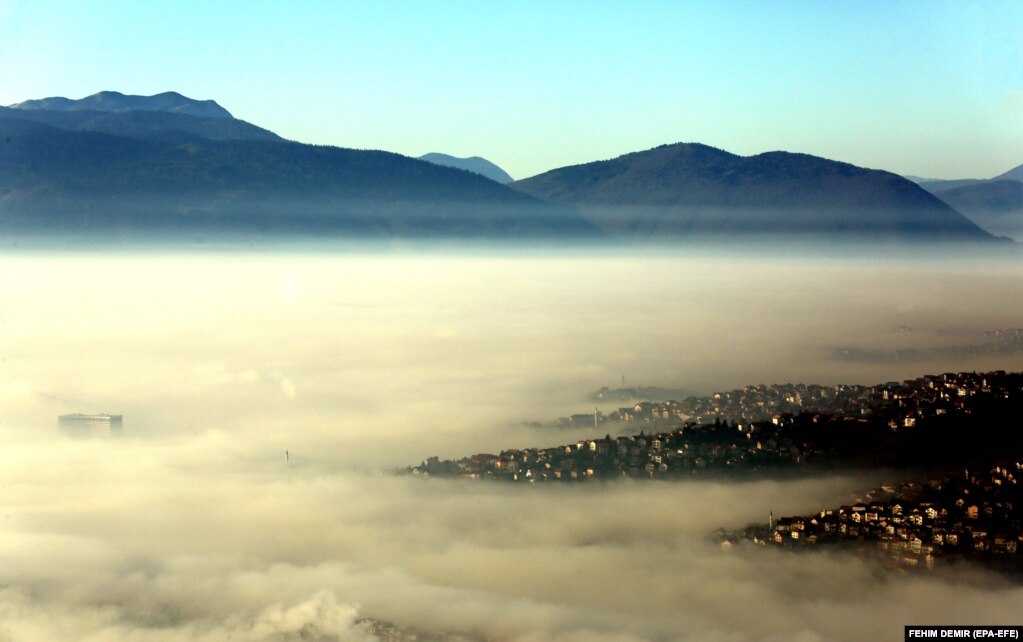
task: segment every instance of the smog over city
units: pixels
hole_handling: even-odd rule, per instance
[[[709,538],[711,531],[835,504],[893,474],[861,471],[795,479],[638,481],[528,488],[393,475],[393,471],[426,458],[560,444],[593,435],[593,428],[545,429],[522,425],[592,408],[586,395],[608,383],[673,384],[703,394],[763,382],[872,383],[970,367],[1020,369],[1023,355],[991,356],[989,362],[955,360],[852,364],[832,358],[832,345],[925,347],[955,341],[1019,319],[1018,270],[983,261],[870,263],[760,256],[573,254],[400,251],[330,254],[197,253],[17,254],[3,259],[4,466],[4,633],[10,638],[274,639],[312,630],[315,639],[360,639],[359,617],[374,617],[432,631],[460,631],[497,639],[834,639],[850,629],[883,638],[892,621],[924,620],[938,601],[950,621],[1000,620],[1018,604],[1020,589],[974,568],[934,577],[888,575],[851,553],[814,553],[812,560],[775,552],[724,554]],[[126,434],[119,440],[73,440],[56,431],[56,416],[74,411],[124,413]]]
[[[1019,634],[1023,587],[1023,258],[1023,48],[1021,7],[992,2],[899,7],[728,3],[471,7],[465,4],[278,7],[237,3],[113,7],[91,0],[73,6],[15,1],[0,6],[0,334],[0,641],[275,641],[616,642],[908,640],[910,626],[1002,627]]]

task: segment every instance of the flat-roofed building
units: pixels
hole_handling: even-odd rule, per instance
[[[109,437],[122,435],[123,421],[122,415],[99,414],[87,414],[78,413],[58,416],[59,429],[68,436],[80,438],[91,437]]]

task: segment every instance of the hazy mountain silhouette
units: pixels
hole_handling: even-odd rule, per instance
[[[150,96],[127,95],[114,91],[103,91],[78,100],[59,97],[30,100],[8,106],[20,110],[78,111],[82,110],[108,112],[143,111],[156,111],[176,113],[208,118],[232,118],[231,114],[213,100],[198,101],[188,98],[176,92],[166,92]]]
[[[935,191],[936,196],[967,216],[984,229],[994,234],[1008,236],[1018,240],[1023,240],[1023,181],[1007,179],[991,179],[993,180]]]
[[[511,183],[514,179],[498,166],[484,158],[476,156],[465,158],[460,158],[440,153],[429,153],[419,157],[420,160],[477,173],[503,184]]]
[[[641,238],[671,237],[712,234],[729,236],[769,233],[792,234],[811,233],[843,238],[853,237],[932,240],[938,239],[984,241],[994,238],[952,208],[907,179],[894,174],[802,154],[771,152],[745,158],[705,145],[680,143],[629,154],[610,160],[557,169],[511,184],[515,189],[552,202],[576,205],[585,216],[610,234]]]
[[[993,178],[992,180],[1012,180],[1023,181],[1023,165],[1020,165],[1000,175]]]
[[[980,184],[987,182],[988,179],[949,179],[945,180],[941,179],[933,180],[918,181],[918,185],[930,193],[935,194],[940,191]]]
[[[671,239],[715,233],[727,237],[768,233],[816,233],[838,238],[865,236],[869,238],[991,240],[990,236],[943,202],[899,176],[805,155],[775,152],[745,158],[699,144],[668,145],[610,160],[559,169],[505,187],[497,181],[511,179],[489,161],[428,154],[426,162],[391,153],[309,145],[286,141],[271,132],[234,118],[215,101],[196,101],[172,92],[147,97],[104,92],[82,99],[47,98],[0,109],[0,231],[141,234],[161,232],[177,235],[205,232],[404,237],[580,238]]]
[[[147,235],[154,232],[189,235],[203,232],[286,234],[298,233],[319,236],[600,238],[601,233],[571,208],[547,204],[478,175],[385,152],[308,145],[278,140],[213,140],[194,135],[183,141],[176,135],[162,141],[147,134],[136,138],[91,131],[73,131],[18,117],[19,110],[0,111],[0,231]]]
[[[0,107],[0,118],[15,118],[34,121],[73,131],[93,131],[128,137],[154,140],[185,141],[195,137],[216,140],[283,140],[274,133],[241,120],[230,117],[200,117],[178,112],[140,111],[109,112],[89,110],[68,111],[37,109],[17,109]]]
[[[991,179],[955,179],[947,180],[925,179],[916,179],[919,185],[965,215],[984,229],[993,234],[1007,236],[1019,241],[1023,241],[1023,180],[1023,164]]]
[[[925,189],[932,193],[1002,180],[1010,180],[1023,181],[1023,164],[1004,173],[989,179],[935,179],[910,176],[904,177],[915,182]]]

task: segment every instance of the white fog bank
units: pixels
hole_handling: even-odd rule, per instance
[[[712,531],[840,503],[880,481],[868,473],[793,481],[642,483],[522,487],[394,477],[388,471],[423,459],[564,443],[577,435],[521,426],[589,409],[588,393],[627,377],[630,384],[670,386],[702,394],[757,383],[875,383],[952,370],[1023,370],[1023,351],[975,354],[957,349],[991,340],[986,331],[1023,327],[1023,266],[989,261],[871,261],[579,253],[565,256],[358,252],[345,254],[19,255],[0,257],[0,594],[0,640],[368,640],[361,617],[503,640],[896,640],[909,623],[1017,623],[1023,590],[977,569],[936,576],[889,573],[853,554],[724,553],[708,538]],[[57,415],[78,412],[123,413],[125,437],[114,441],[65,439],[57,432]]]

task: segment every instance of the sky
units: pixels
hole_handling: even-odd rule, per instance
[[[430,152],[487,157],[517,178],[674,142],[700,142],[745,155],[780,149],[811,154],[905,174],[938,178],[992,177],[1023,162],[1023,2],[611,2],[351,2],[179,1],[171,2],[0,0],[0,105],[55,95],[80,98],[104,89],[144,95],[174,90],[196,99],[215,99],[236,116],[302,142],[391,151],[414,156]]]

